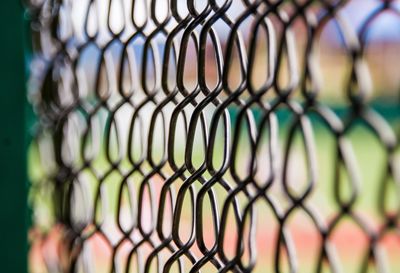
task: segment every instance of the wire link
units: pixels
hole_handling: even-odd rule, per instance
[[[40,231],[33,241],[56,245],[56,251],[42,250],[46,272],[326,272],[348,272],[345,256],[357,256],[352,263],[358,272],[395,272],[388,258],[400,260],[400,247],[384,256],[384,239],[390,235],[394,244],[399,244],[400,224],[400,126],[400,99],[392,100],[391,119],[374,106],[373,94],[376,90],[368,61],[369,32],[382,13],[400,17],[398,1],[379,1],[360,25],[356,26],[346,10],[350,4],[362,10],[363,1],[293,0],[206,0],[202,1],[154,0],[28,0],[26,7],[30,17],[34,56],[31,67],[30,98],[38,118],[32,152],[32,201],[35,225]],[[323,41],[324,33],[330,29],[330,36],[338,35],[337,49],[346,63],[340,66],[340,72],[328,69],[321,62],[330,42]],[[343,112],[337,111],[326,95],[329,86],[323,73],[330,73],[341,86],[332,97],[343,98]],[[346,252],[347,246],[357,253]]]

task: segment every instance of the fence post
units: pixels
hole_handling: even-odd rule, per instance
[[[26,153],[27,127],[25,121],[26,101],[25,82],[24,49],[23,8],[21,2],[16,0],[3,0],[0,10],[0,23],[1,29],[0,52],[0,173],[0,262],[1,272],[27,272],[27,187],[26,162]]]

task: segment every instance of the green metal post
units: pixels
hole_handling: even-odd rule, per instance
[[[1,28],[0,49],[0,272],[11,273],[27,272],[27,192],[26,157],[26,143],[27,137],[25,119],[26,102],[24,54],[23,48],[24,38],[23,7],[19,0],[2,0],[0,7],[0,24]]]

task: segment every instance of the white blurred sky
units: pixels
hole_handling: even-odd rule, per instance
[[[386,41],[395,40],[400,40],[400,0],[396,0],[391,4],[393,9],[397,10],[398,14],[393,11],[386,12],[379,15],[374,22],[370,27],[368,37],[374,40],[382,40]],[[365,21],[371,13],[381,6],[383,1],[377,0],[350,0],[343,10],[343,13],[352,25],[356,27],[357,31],[361,28]]]
[[[374,40],[386,41],[395,40],[400,40],[400,0],[394,0],[391,4],[393,9],[397,10],[398,14],[392,11],[383,13],[375,20],[370,29],[368,37]],[[383,1],[379,0],[350,0],[342,10],[349,23],[357,29],[360,29],[369,15],[381,5]],[[72,19],[74,27],[79,32],[84,22],[85,12],[87,5],[87,0],[83,0],[79,5],[74,4],[77,2],[71,1],[74,7],[72,13]],[[133,0],[121,0],[122,5],[116,8],[117,13],[121,13],[122,16],[112,16],[112,24],[117,26],[122,23],[121,19],[130,20],[130,4]],[[97,10],[101,26],[100,28],[107,26],[104,24],[107,20],[107,12],[109,1],[97,0]],[[243,6],[240,0],[234,0],[228,14],[237,15],[242,12]],[[157,13],[162,14],[167,8],[167,0],[157,0]],[[146,11],[142,10],[134,13],[138,21],[143,21]],[[219,32],[221,40],[226,39],[228,34],[225,28]],[[150,0],[135,1],[142,4],[137,6],[137,9],[143,9],[143,5],[146,1],[150,7]],[[203,7],[206,0],[197,0],[198,5]],[[112,1],[112,3],[118,3],[118,1]],[[217,23],[216,28],[220,28]]]

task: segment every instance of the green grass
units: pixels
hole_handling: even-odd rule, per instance
[[[375,134],[359,121],[345,136],[351,147],[356,169],[359,175],[359,190],[353,210],[366,219],[375,228],[384,220],[379,210],[379,194],[387,168],[386,151]],[[317,167],[317,179],[313,190],[306,203],[311,205],[319,211],[323,219],[327,222],[338,213],[339,208],[333,194],[334,190],[335,165],[338,159],[336,154],[337,146],[337,140],[329,129],[317,118],[310,116],[314,134],[315,156]],[[301,260],[299,264],[300,272],[307,272],[315,266],[312,257],[317,254],[319,243],[318,233],[311,222],[301,210],[297,210],[289,220],[288,227],[293,234],[297,253]],[[51,198],[52,188],[39,186],[43,177],[46,177],[46,166],[40,165],[39,154],[36,146],[32,145],[30,152],[30,176],[33,182],[34,189],[31,193],[37,222],[45,230],[54,222]],[[343,241],[332,239],[333,243],[337,246],[342,267],[348,272],[356,272],[355,266],[359,264],[367,243],[356,239],[364,240],[362,233],[349,217],[345,217],[342,222],[337,228],[336,236],[346,236],[355,238],[355,244],[349,246],[343,245]],[[271,250],[274,246],[275,235],[272,227],[278,228],[272,215],[263,201],[259,201],[255,207],[258,212],[260,220],[258,226],[261,231],[257,236],[258,245],[261,250],[259,254],[259,263],[255,272],[273,272]],[[307,165],[301,134],[297,133],[290,155],[290,166],[291,188],[297,194],[301,193],[308,180]],[[112,219],[116,219],[116,213],[119,189],[123,177],[117,172],[113,172],[104,179],[102,197],[107,199],[108,208],[103,208],[104,204],[99,206],[97,210],[107,210],[95,212],[98,220],[102,219],[105,214],[112,215]],[[288,132],[288,123],[292,117],[286,111],[278,112],[279,124],[279,158],[277,164],[282,166],[283,152],[287,144]],[[239,144],[238,170],[245,172],[251,155],[245,133],[242,141]],[[86,181],[86,187],[89,191],[88,205],[94,204],[94,196],[99,186],[96,177],[86,170],[79,179]],[[278,200],[284,211],[291,204],[279,185],[279,178],[270,190],[269,194]],[[348,173],[342,168],[340,176],[343,189],[340,193],[341,199],[348,200],[351,190]],[[96,170],[104,173],[110,166],[103,151],[96,159],[93,165]],[[392,128],[398,130],[400,124],[393,112],[396,108],[390,111],[377,107],[377,111],[382,111]],[[387,202],[387,207],[395,209],[399,202],[393,187],[388,193]],[[219,186],[215,186],[216,198],[219,202],[220,209],[228,193]],[[201,150],[202,146],[195,146],[194,161],[197,166],[204,160],[204,153],[195,151]],[[191,215],[189,206],[185,206],[182,216],[184,225],[190,226]],[[204,222],[211,221],[210,204],[207,199],[204,205]],[[137,194],[139,184],[143,179],[142,175],[135,173],[131,179]],[[151,183],[155,189],[156,196],[162,182],[161,178],[154,177]],[[228,238],[233,241],[228,243],[228,248],[234,248],[237,236],[233,230]],[[400,268],[400,264],[391,257],[391,272],[397,272]],[[335,111],[340,117],[346,116],[346,110],[340,108]],[[122,164],[124,170],[129,170],[131,164],[125,159]],[[216,155],[222,156],[222,145],[216,145]],[[397,166],[400,166],[400,152],[397,148]],[[162,170],[167,174],[172,174],[170,167],[166,167]],[[247,198],[240,197],[242,206],[247,203]],[[207,240],[211,245],[216,239],[212,236]],[[233,184],[231,176],[227,174],[225,178]],[[233,121],[235,118],[235,108],[231,112]],[[260,158],[260,167],[264,162],[267,158]],[[177,182],[176,192],[183,182]],[[128,206],[128,198],[124,198],[124,204]],[[200,183],[195,183],[196,188],[200,189]],[[138,204],[134,196],[131,202]],[[150,166],[145,166],[146,171],[150,170]],[[206,172],[204,177],[211,177]],[[259,114],[255,113],[256,121]],[[231,222],[230,228],[236,223]]]

